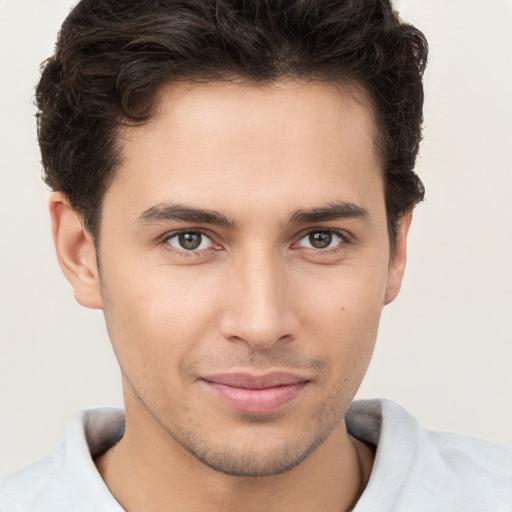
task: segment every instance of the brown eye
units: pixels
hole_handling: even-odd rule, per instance
[[[299,246],[320,250],[325,249],[331,249],[336,247],[340,245],[345,241],[342,235],[334,231],[313,231],[308,234],[299,241]]]
[[[329,247],[331,243],[333,238],[332,233],[326,232],[317,232],[309,234],[309,241],[312,247],[319,249],[323,249]]]
[[[178,236],[178,240],[181,247],[188,250],[195,250],[200,246],[201,242],[201,235],[194,233],[183,233]]]
[[[207,249],[211,247],[212,243],[209,237],[207,237],[204,233],[193,231],[188,232],[182,232],[176,233],[170,236],[167,241],[171,246],[179,250],[186,251],[195,251]]]

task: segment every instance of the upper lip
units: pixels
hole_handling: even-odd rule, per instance
[[[262,375],[256,375],[248,373],[240,372],[219,374],[203,377],[203,380],[212,383],[220,384],[238,388],[253,389],[265,389],[274,387],[299,384],[310,380],[306,378],[289,372],[273,372]]]

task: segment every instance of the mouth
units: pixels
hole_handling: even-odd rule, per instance
[[[282,408],[294,400],[303,393],[310,381],[306,378],[285,372],[274,372],[263,375],[256,375],[248,373],[231,373],[208,376],[201,379],[208,391],[225,404],[241,412],[256,414],[261,414],[274,412]]]

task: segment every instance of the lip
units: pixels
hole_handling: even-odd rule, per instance
[[[256,375],[248,373],[238,372],[208,376],[201,379],[208,390],[225,404],[238,410],[246,413],[261,414],[274,412],[282,408],[299,396],[304,390],[310,381],[306,378],[285,372],[274,372],[261,375]]]

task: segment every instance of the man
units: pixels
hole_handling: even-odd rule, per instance
[[[413,27],[401,24],[387,2],[174,1],[128,2],[86,0],[79,3],[63,25],[55,54],[47,63],[38,87],[39,135],[46,181],[54,191],[49,205],[58,260],[81,305],[102,310],[123,377],[125,412],[110,410],[88,411],[75,418],[55,455],[6,479],[0,488],[0,510],[155,510],[295,510],[302,511],[509,510],[512,503],[512,456],[509,449],[457,436],[424,432],[405,411],[389,401],[352,402],[370,360],[382,307],[397,297],[405,267],[407,235],[413,208],[423,198],[423,186],[413,170],[420,137],[422,94],[421,77],[427,56],[425,37]]]

